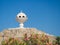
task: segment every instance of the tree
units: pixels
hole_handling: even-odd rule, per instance
[[[60,37],[59,35],[56,39],[56,44],[60,45]]]

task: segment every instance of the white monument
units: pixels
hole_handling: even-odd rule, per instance
[[[18,13],[16,18],[17,20],[20,24],[19,25],[20,27],[18,28],[24,28],[24,24],[23,24],[27,19],[27,18],[26,14],[21,11],[22,12]]]

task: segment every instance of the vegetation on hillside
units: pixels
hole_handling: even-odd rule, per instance
[[[1,44],[4,45],[60,45],[60,37],[58,37],[57,36],[56,41],[52,42],[49,42],[49,37],[47,35],[41,34],[43,35],[35,34],[31,34],[28,38],[27,34],[24,34],[24,37],[22,39],[18,38],[10,38],[2,41]]]
[[[56,39],[56,44],[60,45],[60,36],[57,36]]]

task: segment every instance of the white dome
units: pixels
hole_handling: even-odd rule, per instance
[[[22,28],[24,24],[22,23],[26,22],[27,18],[26,14],[22,12],[20,12],[19,14],[18,12],[16,19],[20,24],[20,28]]]
[[[21,12],[17,14],[17,17],[21,16],[25,16],[26,18],[26,14],[22,12]]]

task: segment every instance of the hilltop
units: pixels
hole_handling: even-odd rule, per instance
[[[27,34],[28,38],[30,35],[31,34],[40,34],[40,36],[43,34],[48,36],[50,41],[53,42],[51,41],[55,40],[55,36],[50,35],[42,31],[38,30],[35,28],[8,28],[10,29],[6,29],[1,32],[0,33],[0,44],[1,42],[1,41],[7,39],[11,37],[12,38],[19,38],[20,37],[21,38],[25,35],[23,34]]]

